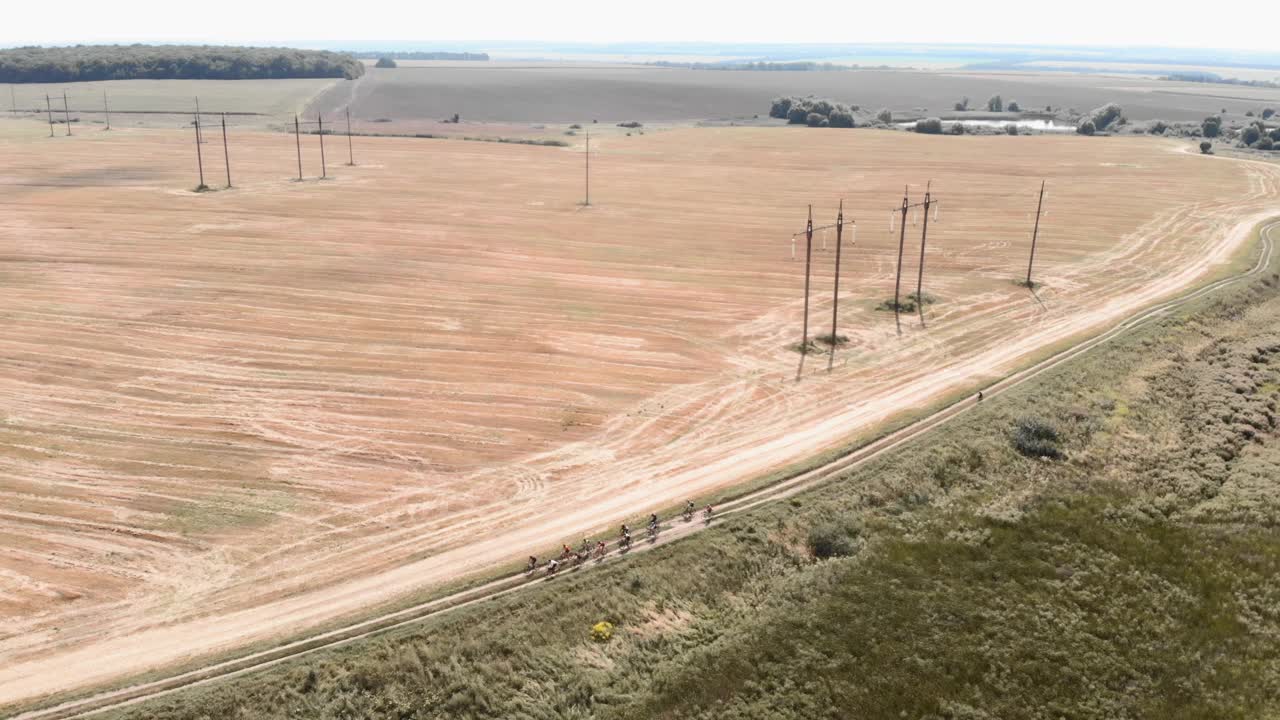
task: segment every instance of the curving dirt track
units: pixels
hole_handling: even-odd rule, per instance
[[[1,165],[0,282],[6,294],[0,377],[0,704],[24,701],[294,632],[453,579],[647,509],[752,477],[832,446],[888,416],[1006,372],[1042,348],[1124,317],[1217,269],[1276,200],[1277,169],[1194,157],[1150,139],[926,138],[900,134],[704,129],[608,140],[593,166],[593,209],[579,210],[580,156],[557,149],[388,139],[359,143],[356,168],[334,167],[332,182],[288,182],[293,147],[279,135],[234,137],[237,190],[194,196],[189,137],[158,131],[4,143]],[[843,273],[841,331],[852,338],[831,371],[816,357],[797,370],[800,264],[789,262],[789,241],[815,191],[826,214],[840,195],[862,226]],[[927,290],[941,298],[922,321],[873,311],[891,288],[896,245],[886,213],[901,185],[929,178],[943,201],[940,222],[932,226]],[[1015,286],[1039,175],[1051,184],[1038,302]],[[818,252],[814,324],[826,332],[831,253]]]

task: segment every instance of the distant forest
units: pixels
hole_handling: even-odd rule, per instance
[[[467,61],[487,61],[491,59],[487,53],[426,51],[381,52],[372,51],[358,51],[349,53],[357,58],[366,59],[372,59],[389,58],[395,60],[444,60]]]
[[[269,48],[215,46],[154,45],[135,44],[58,47],[25,47],[0,50],[0,83],[68,82],[135,79],[210,79],[357,78],[365,72],[363,64],[350,55],[328,51]]]
[[[1252,87],[1275,88],[1280,88],[1280,84],[1274,81],[1258,80],[1244,80],[1236,78],[1226,78],[1211,72],[1176,72],[1160,78],[1162,80],[1236,85]]]
[[[701,70],[758,71],[839,71],[857,69],[863,69],[857,65],[840,65],[827,62],[798,61],[790,62],[769,62],[765,61],[753,62],[721,61],[711,63],[697,62],[683,62],[655,61],[644,64],[658,67]]]

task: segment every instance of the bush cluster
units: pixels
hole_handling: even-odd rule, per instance
[[[1046,421],[1035,417],[1026,417],[1018,420],[1015,425],[1012,437],[1013,448],[1026,457],[1037,458],[1045,457],[1055,459],[1062,457],[1062,453],[1059,447],[1061,441],[1059,432],[1053,425]]]
[[[803,124],[813,127],[827,127],[852,128],[856,126],[854,113],[859,109],[856,105],[852,107],[825,99],[809,97],[779,97],[772,101],[769,113],[770,117],[785,119],[791,124]]]
[[[1089,115],[1089,119],[1092,123],[1096,131],[1104,131],[1114,123],[1124,124],[1122,107],[1114,103],[1109,103],[1092,111]]]
[[[375,68],[388,69],[399,67],[397,63],[394,59],[387,57],[380,57],[375,64]]]
[[[918,120],[915,125],[915,132],[925,134],[941,134],[943,131],[943,125],[941,119],[934,117]]]
[[[1240,142],[1242,146],[1249,147],[1260,150],[1273,150],[1276,142],[1280,140],[1280,128],[1268,130],[1262,121],[1256,121],[1241,130],[1240,135]]]
[[[849,556],[855,553],[857,548],[856,539],[860,533],[860,529],[855,525],[849,523],[827,522],[810,528],[807,539],[807,546],[815,558],[824,559]]]

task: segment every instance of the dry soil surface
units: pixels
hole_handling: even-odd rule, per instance
[[[304,138],[304,182],[297,182],[293,137],[235,132],[230,147],[235,189],[197,194],[195,145],[189,132],[122,130],[46,139],[35,128],[0,142],[0,705],[79,687],[300,631],[764,473],[832,447],[890,417],[1004,373],[1051,344],[1091,331],[1222,268],[1259,218],[1275,210],[1280,168],[1192,155],[1173,142],[1145,138],[931,137],[892,132],[754,128],[688,129],[592,142],[592,207],[582,209],[582,150],[454,141],[356,138],[354,168],[339,137],[327,141],[329,180],[320,180],[317,137]],[[840,198],[858,230],[844,237],[839,330],[851,339],[834,357],[797,355],[803,300],[803,242],[793,262],[790,240],[812,202],[818,222],[831,221]],[[888,217],[907,183],[916,200],[930,178],[941,211],[930,227],[925,290],[939,298],[922,319],[873,309],[893,292],[898,243]],[[811,331],[830,331],[834,233],[815,240]],[[1012,283],[1023,271],[1040,178],[1050,187],[1038,256],[1039,297]],[[908,226],[903,292],[915,288],[920,226]],[[202,159],[209,184],[225,183],[221,146],[210,142]]]

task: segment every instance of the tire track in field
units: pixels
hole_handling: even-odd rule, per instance
[[[87,717],[109,710],[116,710],[191,688],[255,672],[323,650],[344,646],[365,638],[515,592],[536,582],[523,574],[499,579],[475,588],[258,653],[147,683],[99,694],[53,707],[19,714],[12,720],[61,720]],[[739,514],[761,505],[790,497],[894,450],[965,413],[977,404],[968,398],[883,437],[829,463],[723,504],[717,518]],[[1280,225],[1272,222],[1261,230],[1262,251],[1254,267],[1236,276],[1219,280],[1138,312],[1104,332],[983,388],[987,396],[993,399],[1093,349],[1207,294],[1256,276],[1268,270],[1274,252],[1276,232]],[[637,542],[628,554],[643,552],[693,534],[709,526],[693,521],[663,532],[656,542]],[[579,567],[586,572],[597,563]]]

